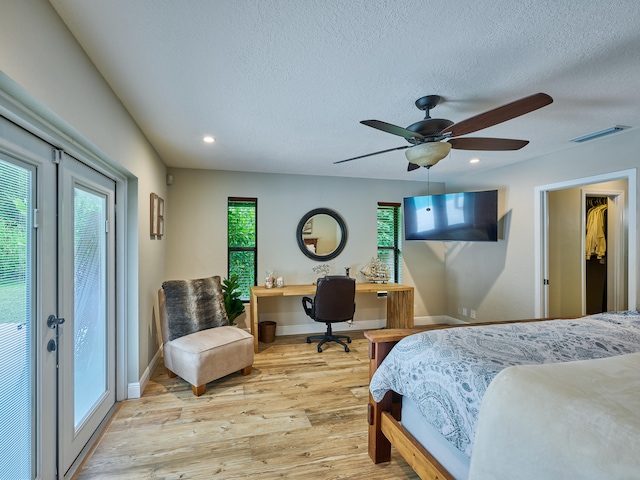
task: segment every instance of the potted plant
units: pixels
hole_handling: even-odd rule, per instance
[[[241,293],[240,289],[239,278],[237,274],[232,274],[229,278],[225,278],[222,283],[223,296],[225,308],[229,321],[230,325],[235,325],[235,319],[244,312],[244,305],[240,299]]]

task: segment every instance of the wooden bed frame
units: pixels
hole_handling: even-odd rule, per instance
[[[381,402],[375,402],[369,392],[368,417],[368,451],[370,457],[375,464],[390,461],[392,444],[418,475],[422,480],[455,480],[453,476],[400,424],[402,396],[389,390]],[[397,342],[407,336],[427,330],[511,323],[544,321],[552,318],[546,318],[453,325],[440,324],[410,329],[386,329],[364,332],[364,336],[369,340],[369,356],[370,360],[369,379],[373,376],[378,367]]]

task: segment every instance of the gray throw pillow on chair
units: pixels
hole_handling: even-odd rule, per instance
[[[220,326],[229,325],[228,319],[225,308],[220,276],[214,276],[208,278],[188,280],[172,280],[163,282],[162,287],[164,291],[170,341],[202,330]]]

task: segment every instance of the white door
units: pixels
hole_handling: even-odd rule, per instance
[[[55,166],[51,161],[51,146],[0,116],[0,363],[3,373],[0,385],[0,478],[16,480],[51,479],[56,477],[56,368],[55,331],[47,327],[47,316],[56,313],[56,211]]]
[[[47,143],[0,116],[0,363],[4,372],[0,384],[0,479],[22,480],[67,478],[70,468],[115,404],[115,308],[114,277],[115,271],[114,182],[72,158],[55,150]]]
[[[58,327],[58,347],[59,377],[58,381],[59,439],[59,462],[61,473],[66,474],[115,404],[115,259],[114,236],[115,182],[69,156],[62,153],[59,166],[59,260],[58,285],[59,317],[64,320]]]

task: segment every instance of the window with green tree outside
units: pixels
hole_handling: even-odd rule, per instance
[[[377,255],[390,270],[391,280],[395,283],[401,283],[401,215],[399,203],[389,203],[379,202],[377,209]]]
[[[250,296],[250,287],[256,285],[257,273],[257,198],[248,198],[228,197],[228,277],[234,274],[238,275],[242,301],[248,301]]]

